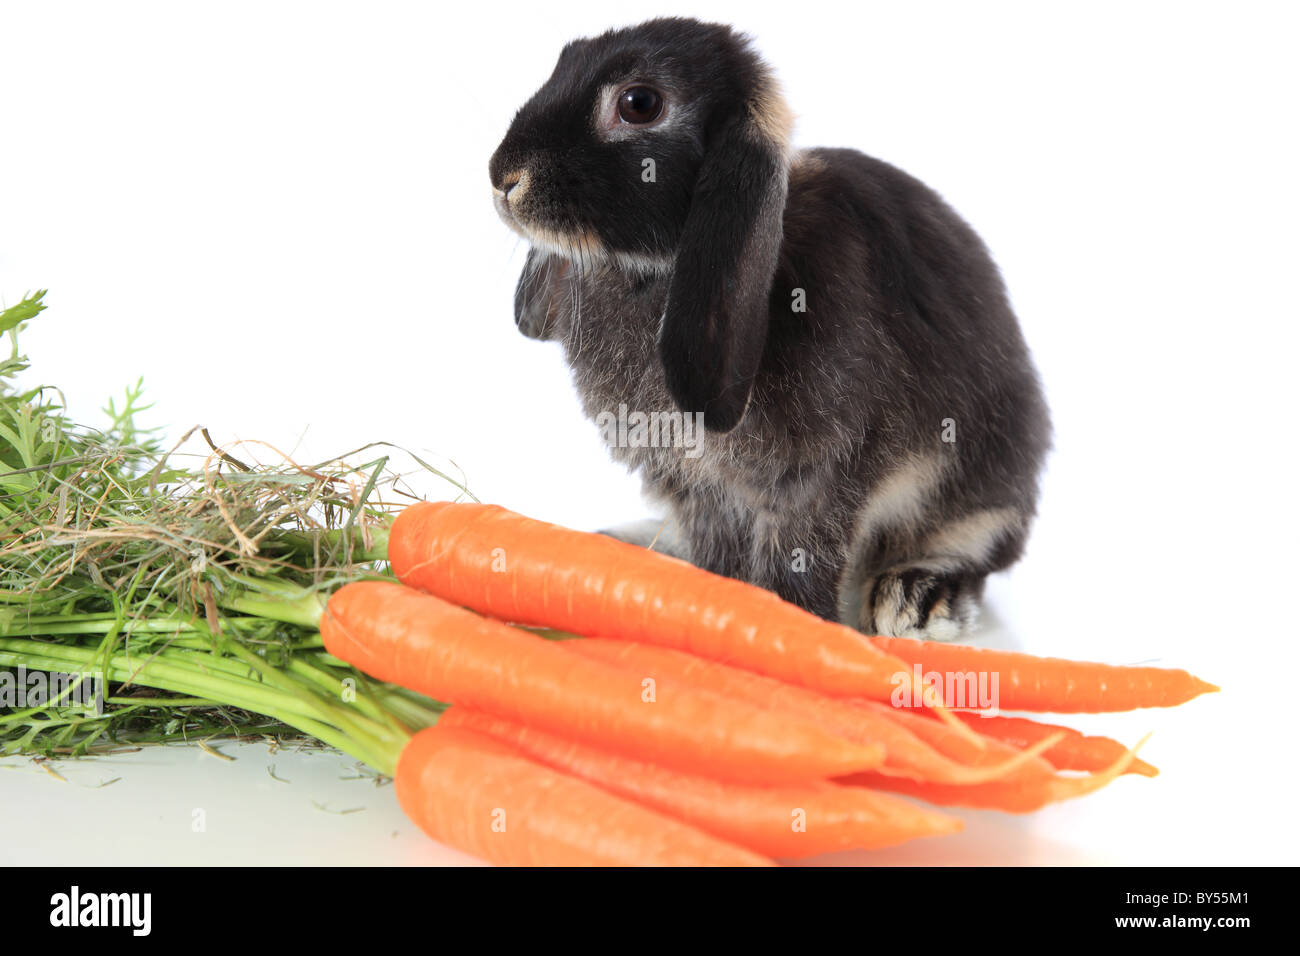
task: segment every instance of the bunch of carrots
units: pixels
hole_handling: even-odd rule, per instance
[[[420,503],[398,514],[388,537],[388,558],[398,579],[349,582],[332,595],[319,624],[326,649],[366,673],[452,705],[435,723],[411,736],[396,763],[396,792],[405,811],[430,837],[499,864],[761,865],[851,848],[877,848],[960,830],[961,820],[895,794],[938,805],[1024,812],[1097,790],[1123,773],[1157,773],[1117,741],[1023,718],[952,711],[934,686],[916,687],[923,707],[899,708],[889,702],[917,665],[928,671],[998,673],[1002,710],[1069,713],[1176,705],[1215,688],[1182,671],[1079,663],[959,646],[865,636],[815,617],[768,592],[610,538],[561,528],[486,504]]]

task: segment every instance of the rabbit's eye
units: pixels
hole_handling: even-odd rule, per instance
[[[618,115],[622,121],[632,124],[648,124],[657,119],[662,111],[663,99],[659,92],[647,86],[634,86],[623,91],[618,98]]]

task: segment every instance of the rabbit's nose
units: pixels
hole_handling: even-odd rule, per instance
[[[502,178],[500,188],[501,195],[509,202],[512,198],[517,202],[526,189],[528,184],[527,170],[518,169],[506,173]]]

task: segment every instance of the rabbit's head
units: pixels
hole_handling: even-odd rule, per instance
[[[766,337],[769,292],[781,239],[791,118],[774,79],[745,38],[726,26],[670,17],[572,42],[563,49],[551,77],[518,112],[489,165],[497,210],[508,224],[542,250],[571,260],[578,268],[610,267],[669,276],[668,295],[660,337],[660,352],[669,389],[683,410],[704,412],[706,426],[717,431],[733,428],[743,416]]]

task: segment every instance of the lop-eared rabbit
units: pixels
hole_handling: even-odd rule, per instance
[[[635,472],[666,512],[666,522],[612,533],[670,550],[706,569],[760,585],[817,614],[875,633],[950,640],[973,622],[986,576],[1019,559],[1031,524],[1051,428],[1041,386],[997,269],[979,236],[932,190],[900,170],[851,149],[792,149],[792,117],[772,72],[744,37],[727,26],[670,17],[572,42],[562,49],[553,74],[517,114],[489,165],[497,211],[531,246],[515,297],[515,320],[524,335],[561,342],[587,414],[606,432],[614,457]]]

